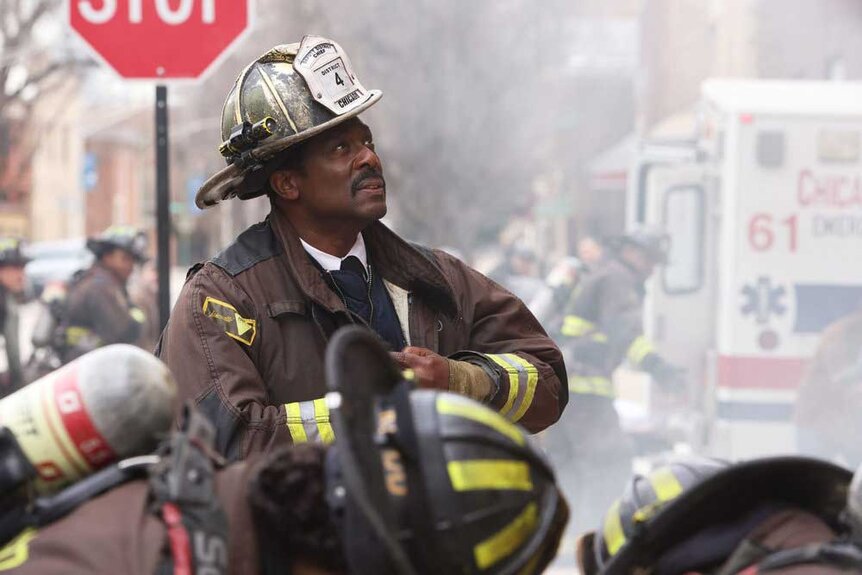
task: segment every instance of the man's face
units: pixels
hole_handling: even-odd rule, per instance
[[[0,284],[13,294],[20,294],[24,292],[26,283],[25,278],[24,267],[16,265],[9,265],[5,266],[0,266]]]
[[[302,169],[295,171],[299,195],[297,201],[313,218],[327,220],[349,220],[367,224],[382,218],[387,212],[385,183],[380,159],[375,152],[371,130],[357,118],[353,118],[311,139],[304,144]]]
[[[102,260],[103,265],[108,268],[111,272],[123,282],[126,282],[134,271],[135,261],[132,255],[127,251],[117,248],[103,255]]]

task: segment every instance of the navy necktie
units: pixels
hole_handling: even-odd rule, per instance
[[[363,281],[367,281],[366,269],[357,256],[351,255],[342,260],[340,268],[341,271],[348,271],[356,274],[363,278]]]
[[[331,276],[336,284],[339,292],[342,297],[347,308],[361,317],[367,322],[371,322],[371,305],[365,267],[356,256],[349,256],[342,261],[340,270],[330,272]]]

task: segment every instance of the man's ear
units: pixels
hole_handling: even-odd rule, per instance
[[[270,175],[269,180],[270,186],[277,196],[287,200],[295,200],[299,198],[298,176],[294,170],[277,170]]]

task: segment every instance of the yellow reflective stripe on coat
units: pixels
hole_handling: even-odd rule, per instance
[[[538,382],[538,372],[537,368],[516,354],[510,353],[503,354],[486,354],[486,356],[504,369],[508,376],[510,386],[507,401],[499,412],[511,421],[516,422],[520,420],[532,404]]]
[[[611,507],[606,516],[603,527],[603,534],[604,542],[608,552],[611,556],[615,555],[624,544],[626,540],[620,515],[620,502],[618,499]]]
[[[452,461],[447,464],[447,469],[454,491],[499,490],[506,490],[529,491],[533,486],[530,474],[530,468],[526,462],[507,460],[466,460],[462,461]]]
[[[601,376],[571,376],[568,380],[568,388],[571,393],[602,396],[611,398],[615,398],[615,392],[612,381],[608,378]]]
[[[529,503],[517,517],[500,531],[476,545],[474,549],[474,558],[479,569],[484,570],[513,554],[536,530],[538,526],[538,511],[536,503]]]
[[[143,310],[137,307],[133,307],[129,309],[129,314],[135,322],[140,323],[146,323],[146,316]]]
[[[627,351],[627,359],[636,366],[639,366],[646,356],[655,351],[652,345],[644,336],[639,336],[632,342]]]
[[[491,354],[487,354],[486,356],[504,369],[508,375],[509,381],[509,387],[507,400],[499,412],[505,416],[510,411],[518,393],[519,385],[519,377],[518,370],[514,368],[508,363],[502,360],[499,355]]]
[[[330,421],[330,414],[324,398],[314,400],[314,407],[315,419],[321,442],[325,445],[328,445],[334,442],[334,433]]]
[[[335,438],[331,424],[329,410],[323,398],[301,402],[285,403],[286,417],[286,423],[292,439],[295,444],[309,442],[320,442],[327,445],[333,442]]]
[[[527,386],[523,398],[511,419],[515,422],[519,421],[532,403],[538,382],[538,372],[537,368],[516,354],[505,354],[506,358],[516,362],[527,373]]]
[[[596,326],[590,321],[575,315],[568,315],[564,317],[561,333],[566,336],[573,337],[580,337],[592,331],[596,330]]]
[[[453,395],[441,395],[437,397],[436,406],[439,415],[450,415],[467,419],[487,426],[506,436],[519,445],[524,445],[526,441],[523,433],[513,424],[507,420],[498,413],[488,409],[465,397]]]
[[[65,331],[66,344],[72,346],[76,346],[88,339],[87,343],[95,345],[101,345],[101,338],[98,337],[94,331],[88,328],[80,326],[68,326]]]
[[[599,342],[607,342],[607,336],[599,331],[598,327],[594,323],[579,316],[573,315],[566,315],[561,328],[561,334],[568,337],[583,337],[588,336],[593,340]]]

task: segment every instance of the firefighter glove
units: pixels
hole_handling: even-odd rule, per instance
[[[685,369],[668,362],[658,354],[653,352],[648,354],[644,359],[641,364],[642,369],[649,374],[666,390],[670,392],[682,392],[685,388]]]
[[[492,383],[490,378],[483,368],[468,362],[448,359],[449,367],[449,391],[461,394],[479,401],[485,401],[491,393],[492,389]]]

